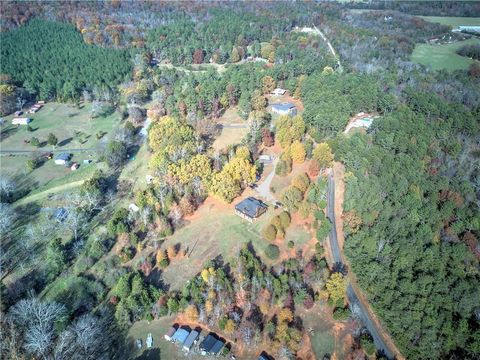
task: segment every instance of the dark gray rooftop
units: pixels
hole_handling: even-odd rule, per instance
[[[257,215],[259,210],[262,209],[266,209],[268,206],[259,200],[252,197],[249,197],[239,203],[235,206],[235,209],[248,216],[251,218],[255,218]]]
[[[224,346],[224,342],[220,340],[217,340],[215,344],[213,346],[209,352],[213,354],[217,354],[223,347]]]
[[[214,346],[217,341],[217,340],[213,335],[209,334],[203,341],[200,346],[200,349],[206,351],[206,352],[210,352],[213,346]]]

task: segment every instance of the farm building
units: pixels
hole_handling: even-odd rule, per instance
[[[215,344],[216,344],[217,340],[212,334],[209,334],[203,341],[200,345],[201,354],[204,355],[205,355],[208,353],[210,353]]]
[[[174,326],[172,326],[164,336],[164,337],[167,341],[171,341],[173,336],[177,330],[178,329]]]
[[[183,344],[183,349],[188,352],[197,339],[199,335],[199,332],[195,330],[192,330],[188,336]]]
[[[171,338],[171,341],[182,345],[185,341],[189,335],[189,331],[185,330],[187,329],[179,328]]]
[[[237,215],[250,222],[252,222],[266,212],[268,208],[268,206],[259,200],[253,197],[249,197],[239,203],[235,207],[235,212]]]
[[[33,119],[29,118],[23,117],[25,118],[13,118],[12,121],[12,125],[28,125],[32,120]]]
[[[55,159],[55,164],[59,165],[63,165],[67,164],[67,163],[70,159],[70,154],[64,153],[60,153]]]
[[[274,95],[278,95],[276,96],[283,95],[287,92],[286,91],[285,89],[277,88],[273,90],[272,93]]]
[[[17,116],[19,116],[23,114],[23,111],[19,110],[20,111],[15,111],[14,115]]]
[[[280,104],[273,104],[272,107],[272,112],[281,115],[287,115],[294,116],[298,113],[297,112],[296,106],[290,103],[282,103]]]
[[[71,166],[71,170],[73,171],[77,170],[80,166],[78,163],[74,162]]]

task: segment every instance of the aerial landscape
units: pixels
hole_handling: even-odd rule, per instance
[[[147,360],[208,359],[269,360],[480,359],[480,1],[40,1],[3,1],[0,9],[0,359],[125,359]]]

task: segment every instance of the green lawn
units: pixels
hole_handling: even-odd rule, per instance
[[[4,117],[5,123],[1,128],[0,150],[5,151],[29,151],[33,153],[26,153],[9,155],[3,154],[0,158],[0,172],[7,174],[17,180],[20,185],[19,189],[30,189],[30,194],[40,193],[52,188],[65,185],[71,182],[77,182],[90,176],[99,165],[95,163],[97,156],[96,148],[100,140],[95,135],[102,131],[106,136],[120,124],[120,118],[117,113],[93,119],[90,118],[91,104],[85,104],[77,108],[73,104],[53,103],[47,103],[37,114],[25,114],[21,117],[29,117],[34,120],[29,124],[34,131],[28,131],[26,126],[18,126],[11,125],[11,119],[16,116],[12,115]],[[72,160],[81,164],[80,168],[76,171],[72,171],[68,168],[60,165],[55,165],[53,160],[48,160],[38,168],[31,172],[26,171],[26,161],[32,156],[41,154],[52,150],[52,146],[46,144],[46,140],[49,133],[54,133],[58,140],[58,144],[55,149],[68,151],[72,149],[92,149],[84,152],[72,152],[73,156]],[[42,145],[38,148],[24,142],[34,137],[38,138]],[[87,159],[92,159],[93,163],[87,165],[82,162]],[[81,132],[82,136],[76,136],[75,132]]]
[[[472,63],[480,63],[480,62],[469,58],[458,55],[456,51],[465,45],[480,44],[480,39],[468,39],[470,40],[461,41],[450,44],[417,44],[411,56],[411,60],[414,62],[425,65],[430,66],[435,70],[439,70],[444,69],[450,71],[461,69],[468,69]]]
[[[435,23],[439,23],[443,25],[448,25],[454,27],[471,25],[476,26],[480,25],[480,17],[453,17],[433,16],[417,16],[427,21]]]

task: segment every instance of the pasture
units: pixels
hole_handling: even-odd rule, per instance
[[[461,56],[456,53],[462,46],[469,45],[480,44],[480,40],[472,38],[464,41],[460,41],[449,44],[417,44],[411,56],[412,61],[423,65],[430,66],[435,70],[445,70],[449,71],[458,70],[467,70],[472,63],[480,63],[478,61]]]
[[[428,22],[438,23],[444,25],[451,26],[454,28],[460,26],[469,26],[467,25],[476,26],[480,26],[480,17],[455,17],[433,16],[417,16]]]
[[[1,128],[0,147],[2,153],[0,159],[0,170],[14,179],[18,179],[20,184],[26,189],[33,189],[34,194],[40,193],[52,188],[85,179],[93,173],[94,169],[99,166],[95,163],[97,159],[97,146],[120,124],[120,117],[118,113],[113,113],[106,116],[91,119],[91,103],[84,104],[77,108],[73,104],[47,103],[42,109],[35,114],[24,114],[20,117],[28,117],[33,119],[28,128],[26,125],[12,125],[11,120],[16,116],[12,115],[4,117],[5,121]],[[55,151],[54,157],[62,152],[73,154],[71,161],[80,163],[80,168],[75,171],[62,165],[56,165],[53,159],[44,161],[34,171],[27,171],[26,163],[29,158],[38,157],[53,150]],[[50,133],[54,134],[59,142],[55,147],[47,144],[47,138]],[[32,137],[37,138],[40,143],[38,147],[31,144]],[[92,160],[91,164],[83,164],[83,160]]]

